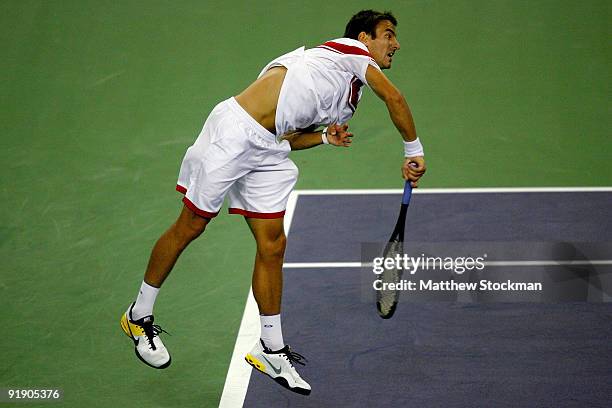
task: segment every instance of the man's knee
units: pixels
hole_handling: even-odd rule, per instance
[[[181,242],[188,243],[199,237],[204,231],[206,227],[206,223],[190,223],[188,224],[175,224],[175,233]]]
[[[284,233],[274,237],[268,237],[260,238],[257,243],[257,250],[260,256],[268,258],[283,258],[286,246],[286,237]]]
[[[174,234],[178,240],[184,244],[187,244],[201,235],[205,230],[207,225],[210,220],[206,218],[197,215],[187,208],[185,207],[179,218],[173,227]]]

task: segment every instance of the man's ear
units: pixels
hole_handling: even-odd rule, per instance
[[[367,42],[368,44],[370,38],[368,34],[365,32],[363,31],[359,33],[358,38],[359,41],[362,42],[367,45]]]

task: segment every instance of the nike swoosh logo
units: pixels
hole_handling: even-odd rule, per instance
[[[280,374],[281,373],[281,369],[280,367],[277,369],[263,354],[262,356],[268,363],[272,368],[273,370],[276,374]]]

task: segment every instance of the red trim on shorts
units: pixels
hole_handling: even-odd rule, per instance
[[[213,213],[205,211],[200,209],[192,202],[185,196],[182,200],[186,207],[198,215],[205,218],[211,219],[217,216],[218,212]],[[175,190],[183,194],[186,194],[187,190],[186,188],[177,184]]]
[[[196,207],[194,203],[190,201],[187,197],[183,197],[182,201],[189,209],[198,215],[205,218],[211,219],[217,216],[218,212],[213,213],[202,210]]]
[[[229,208],[229,214],[237,214],[242,215],[248,218],[271,219],[281,218],[284,217],[285,211],[270,213],[263,213],[248,211],[243,209],[235,208]]]
[[[347,45],[340,43],[332,41],[328,41],[323,44],[319,47],[325,48],[329,47],[331,49],[344,54],[349,54],[366,56],[371,57],[368,51],[366,51],[356,46]]]

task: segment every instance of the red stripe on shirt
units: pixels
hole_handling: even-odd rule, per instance
[[[349,54],[366,56],[371,57],[368,51],[361,49],[360,47],[347,45],[339,43],[332,41],[328,41],[321,45],[323,46],[328,47],[334,50],[345,54]]]

